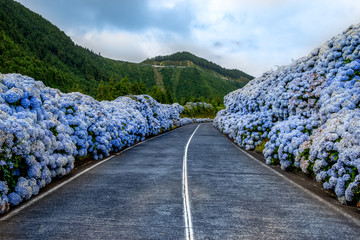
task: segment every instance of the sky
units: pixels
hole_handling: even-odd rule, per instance
[[[329,39],[345,30],[350,25],[360,23],[360,0],[354,0],[211,0],[57,0],[16,0],[26,7],[39,14],[61,29],[77,44],[92,50],[108,58],[133,62],[140,62],[148,58],[163,55],[167,55],[180,51],[188,51],[198,56],[214,62],[226,68],[235,68],[257,77],[268,70],[275,69],[279,66],[289,64],[294,60],[307,55],[313,49],[319,47]]]

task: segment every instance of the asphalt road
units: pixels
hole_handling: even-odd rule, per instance
[[[186,239],[190,237],[194,239],[360,239],[360,216],[350,217],[345,216],[307,192],[295,186],[259,161],[253,159],[236,147],[210,124],[202,124],[197,130],[188,146],[187,164],[188,197],[191,223],[184,221],[183,170],[184,150],[191,136],[198,125],[188,125],[143,143],[101,164],[54,191],[44,195],[22,209],[0,219],[0,239]],[[185,233],[191,227],[192,235]]]

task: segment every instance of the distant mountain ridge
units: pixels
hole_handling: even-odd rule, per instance
[[[227,69],[220,66],[214,63],[203,58],[198,57],[193,54],[189,52],[184,51],[182,52],[178,52],[170,55],[162,56],[157,56],[153,58],[145,60],[143,63],[161,64],[165,66],[173,65],[178,66],[183,66],[183,62],[189,61],[196,65],[206,69],[214,71],[221,75],[234,79],[253,79],[254,77],[239,70],[235,69]]]
[[[0,73],[20,73],[42,81],[48,86],[59,89],[64,92],[79,91],[101,100],[111,100],[120,95],[132,93],[146,93],[151,95],[159,101],[164,102],[164,96],[165,92],[172,95],[171,99],[185,102],[193,98],[207,100],[221,98],[228,93],[245,85],[253,77],[238,70],[227,70],[213,63],[187,52],[181,52],[166,56],[159,56],[152,59],[148,59],[141,63],[133,63],[109,59],[101,56],[86,48],[76,45],[65,33],[38,14],[31,11],[19,3],[12,0],[0,0]],[[171,61],[173,66],[186,66],[182,67],[165,68],[161,66],[168,66]],[[137,91],[137,83],[141,83],[141,91]]]

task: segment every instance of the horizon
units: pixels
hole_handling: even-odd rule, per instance
[[[354,0],[347,0],[340,2],[329,2],[324,0],[306,1],[299,2],[288,0],[275,0],[271,1],[257,0],[252,2],[225,0],[221,1],[159,0],[138,0],[117,2],[112,0],[106,4],[95,1],[88,1],[80,0],[75,2],[66,0],[49,4],[44,0],[15,0],[24,6],[37,13],[65,32],[75,43],[107,58],[129,62],[138,63],[150,58],[186,51],[228,69],[237,69],[253,76],[258,77],[263,73],[279,66],[291,64],[292,61],[305,56],[334,36],[340,33],[351,25],[360,23],[360,4]]]

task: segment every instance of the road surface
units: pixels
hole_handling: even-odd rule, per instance
[[[291,183],[275,171],[244,153],[210,124],[194,124],[185,126],[171,132],[149,140],[102,163],[60,187],[43,193],[29,203],[25,203],[26,207],[15,208],[13,212],[0,219],[0,239],[7,239],[360,239],[360,217],[343,214],[338,210],[307,191]]]

